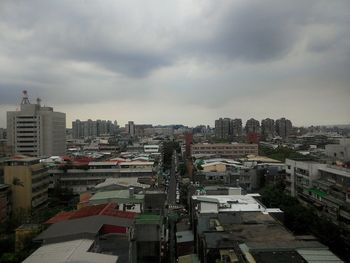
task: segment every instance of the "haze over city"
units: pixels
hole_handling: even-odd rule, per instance
[[[122,124],[130,120],[140,123],[166,124],[177,123],[188,125],[206,124],[213,125],[216,118],[224,116],[247,119],[253,117],[258,119],[288,117],[296,125],[349,124],[350,78],[350,22],[349,18],[350,2],[346,0],[342,1],[208,1],[153,1],[0,1],[0,111],[16,110],[20,102],[22,90],[28,90],[32,102],[39,96],[43,103],[67,114],[67,127],[76,119],[115,119]],[[0,114],[0,127],[6,127],[6,114]]]

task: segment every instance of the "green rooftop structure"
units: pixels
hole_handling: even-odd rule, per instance
[[[136,219],[136,224],[160,224],[162,219],[163,218],[159,215],[152,214],[148,214],[142,213],[143,214],[138,214],[135,219]]]

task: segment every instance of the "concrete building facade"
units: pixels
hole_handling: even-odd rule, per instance
[[[229,143],[208,144],[202,143],[204,144],[192,144],[191,149],[192,155],[212,155],[219,156],[225,158],[238,158],[243,157],[250,154],[253,155],[258,155],[258,145],[256,144],[247,144],[241,143],[227,144]]]
[[[312,182],[319,178],[319,168],[327,166],[326,164],[322,164],[312,161],[299,161],[288,159],[286,159],[286,191],[292,195],[292,196],[297,197],[303,193],[305,189],[312,187]]]
[[[126,131],[130,136],[135,136],[135,125],[133,121],[129,121],[128,124],[125,125]]]
[[[255,118],[250,118],[252,119],[247,120],[245,128],[245,130],[247,134],[250,133],[260,133],[260,125],[259,121],[254,119]]]
[[[12,209],[15,213],[20,210],[27,212],[45,206],[48,199],[49,176],[47,170],[38,158],[25,158],[23,159],[13,159],[6,162],[6,166],[4,168],[4,180],[5,184],[10,185]]]
[[[281,137],[284,139],[288,138],[291,135],[292,131],[292,122],[289,120],[285,118],[281,118],[277,120],[276,119],[275,125],[276,129],[276,133]]]
[[[270,140],[275,137],[275,122],[273,119],[267,118],[261,121],[261,134],[263,139],[266,140]]]
[[[41,156],[64,155],[66,150],[66,113],[54,112],[52,107],[41,107],[39,98],[36,104],[30,104],[26,91],[24,95],[19,111],[11,111],[7,112],[7,141],[14,154],[21,154],[33,156]]]
[[[113,121],[107,120],[98,120],[94,121],[90,119],[86,121],[81,121],[77,119],[77,120],[72,122],[72,137],[75,139],[83,138],[88,137],[97,137],[103,135],[111,135],[115,133],[116,131],[116,125],[111,122]]]
[[[10,187],[9,185],[1,184],[0,185],[0,223],[4,223],[5,221],[9,219],[9,217],[11,210],[11,196]]]
[[[218,139],[228,140],[232,140],[240,138],[242,135],[242,120],[240,119],[220,118],[217,120],[215,120],[215,137]]]
[[[231,121],[232,125],[232,134],[234,138],[236,137],[238,138],[242,136],[242,119],[236,118]]]
[[[346,161],[350,161],[350,138],[343,138],[339,139],[339,144],[329,144],[325,146],[325,154],[331,158],[336,161],[337,160]]]
[[[230,139],[232,131],[231,126],[231,119],[229,118],[221,118],[215,121],[215,134],[216,138],[221,139]]]

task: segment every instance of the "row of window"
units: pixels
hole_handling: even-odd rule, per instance
[[[254,150],[258,148],[257,146],[241,146],[225,147],[202,147],[194,146],[193,149],[194,150],[224,150],[226,149],[227,150],[245,149],[254,149]]]
[[[193,151],[193,154],[226,154],[226,155],[230,154],[234,155],[241,154],[248,154],[252,153],[253,154],[257,152],[254,150],[247,150],[245,151],[229,151],[231,152],[225,151],[226,152],[218,151]]]

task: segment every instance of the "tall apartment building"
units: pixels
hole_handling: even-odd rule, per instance
[[[273,119],[268,118],[261,120],[261,134],[264,140],[271,140],[275,135],[275,123]]]
[[[125,125],[126,132],[131,136],[135,136],[135,125],[133,121],[129,121],[128,124]]]
[[[213,155],[228,158],[238,158],[243,157],[250,154],[253,155],[258,155],[258,145],[256,144],[249,144],[239,143],[229,144],[221,143],[213,144],[209,144],[203,143],[205,144],[193,144],[191,145],[191,149],[192,155]]]
[[[0,128],[0,140],[5,139],[6,139],[6,129],[2,128]]]
[[[11,190],[12,210],[15,212],[22,210],[27,212],[44,206],[47,202],[48,196],[49,176],[46,168],[40,162],[40,158],[29,157],[22,159],[14,159],[6,161],[6,165],[4,168],[4,183],[10,186]]]
[[[292,122],[289,120],[285,118],[281,118],[281,119],[276,120],[275,124],[276,132],[278,135],[284,139],[289,137],[291,135],[292,129]]]
[[[215,120],[215,137],[219,139],[230,140],[237,138],[236,139],[242,136],[242,120],[240,119],[221,118],[217,120]]]
[[[260,125],[259,121],[254,119],[255,118],[250,118],[252,119],[247,120],[245,128],[245,130],[247,134],[250,133],[260,133]]]
[[[231,121],[232,129],[232,134],[234,138],[237,137],[241,137],[242,135],[242,119],[236,118]]]
[[[22,100],[19,111],[11,111],[7,112],[7,138],[8,146],[12,149],[15,154],[23,154],[33,156],[44,156],[61,155],[65,154],[66,148],[66,113],[54,112],[52,107],[40,106],[40,99],[37,99],[37,104],[31,104],[28,98],[26,90],[24,91]]]
[[[103,135],[109,134],[110,135],[115,134],[116,130],[116,126],[117,122],[112,123],[109,119],[108,121],[104,120],[98,120],[94,121],[90,119],[86,121],[81,121],[77,119],[77,120],[72,122],[72,135],[74,139],[89,137],[97,137]]]
[[[217,120],[215,120],[215,134],[216,138],[221,139],[230,139],[232,134],[231,121],[231,119],[229,118],[221,118]]]

